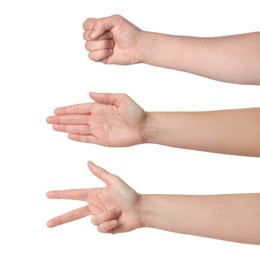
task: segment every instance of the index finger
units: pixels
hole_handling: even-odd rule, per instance
[[[112,39],[113,37],[112,33],[109,31],[107,31],[97,39],[95,40],[103,40]],[[89,41],[93,40],[89,35],[92,30],[85,30],[83,34],[83,38],[87,41]]]
[[[62,107],[60,107],[54,110],[55,115],[74,115],[78,114],[79,115],[83,115],[90,114],[92,109],[93,103],[92,101],[91,103],[79,104]]]
[[[86,30],[91,30],[93,28],[94,24],[97,19],[98,18],[88,18],[88,19],[84,21],[83,25],[83,29]]]

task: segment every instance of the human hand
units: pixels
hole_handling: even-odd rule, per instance
[[[102,188],[78,189],[51,191],[47,192],[47,197],[51,199],[67,199],[84,201],[88,203],[86,206],[76,209],[48,221],[48,227],[53,227],[73,221],[93,214],[92,220],[93,224],[97,225],[100,232],[110,232],[114,233],[131,231],[142,226],[142,224],[139,209],[140,205],[141,195],[138,194],[122,180],[117,176],[112,174],[90,162],[88,162],[88,166],[91,172],[106,184],[106,187]]]
[[[147,114],[143,109],[134,102],[131,98],[124,94],[107,94],[90,93],[90,97],[96,102],[74,105],[66,107],[58,108],[54,111],[55,115],[47,118],[47,122],[53,125],[54,130],[69,133],[69,138],[73,140],[78,141],[97,144],[105,146],[129,146],[137,144],[144,143],[146,139],[146,134],[145,130]]]
[[[89,52],[89,58],[95,61],[100,61],[107,64],[117,64],[124,65],[133,64],[137,63],[142,62],[142,50],[141,52],[142,44],[142,37],[144,32],[124,18],[118,15],[114,15],[112,16],[98,19],[96,18],[90,18],[85,21],[83,25],[84,33],[83,37],[86,41],[85,47]]]

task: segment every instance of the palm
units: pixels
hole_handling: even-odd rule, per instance
[[[118,107],[114,105],[106,105],[95,103],[91,112],[91,115],[89,120],[90,130],[93,136],[93,141],[101,145],[108,146],[128,146],[140,143],[142,143],[144,139],[144,126],[146,115],[142,109],[138,107],[133,107],[128,109],[125,104]],[[132,113],[130,109],[134,109],[137,113]]]
[[[116,208],[120,208],[123,210],[123,214],[118,218],[119,224],[117,228],[117,232],[125,232],[133,230],[139,223],[138,211],[137,211],[139,203],[139,197],[136,192],[125,183],[118,177],[114,176],[115,182],[109,186],[105,188],[97,189],[93,189],[91,193],[87,199],[88,206],[87,206],[90,211],[91,215],[95,215],[101,212],[105,212],[112,209]]]

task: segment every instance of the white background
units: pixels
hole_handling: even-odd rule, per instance
[[[236,259],[260,259],[260,246],[246,245],[172,233],[153,229],[143,229],[113,236],[98,233],[87,218],[52,229],[46,227],[47,220],[55,216],[82,205],[80,202],[48,200],[45,196],[46,191],[53,189],[78,188],[99,186],[103,184],[91,175],[86,166],[87,160],[91,160],[122,178],[140,193],[205,194],[259,192],[259,159],[215,154],[177,149],[153,145],[143,145],[127,148],[106,148],[93,145],[78,143],[68,140],[65,134],[55,132],[45,123],[45,119],[55,107],[91,101],[88,96],[89,91],[121,92],[129,95],[146,110],[182,111],[209,110],[260,106],[260,86],[242,86],[222,83],[189,74],[144,65],[128,66],[108,66],[90,61],[84,48],[82,24],[87,17],[102,17],[117,13],[124,16],[142,29],[173,34],[201,36],[214,36],[247,32],[259,30],[260,21],[258,0],[236,1],[179,0],[141,1],[104,0],[58,1],[52,0],[36,1],[0,0],[0,105],[1,121],[0,150],[1,154],[0,171],[0,259],[91,259],[151,259]]]

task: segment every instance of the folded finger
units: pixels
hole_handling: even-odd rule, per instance
[[[101,40],[111,39],[113,38],[113,34],[109,31],[107,31],[98,38],[94,40],[95,42]],[[92,30],[86,30],[85,32],[84,30],[83,36],[84,40],[89,41],[93,41],[93,39],[88,35],[90,34]]]
[[[114,44],[115,45],[113,40],[109,39],[109,40],[92,41],[87,41],[85,45],[85,48],[89,51],[94,51],[106,49],[110,49],[114,48]]]
[[[69,139],[70,139],[74,141],[83,142],[85,143],[100,144],[98,141],[97,137],[91,134],[87,135],[71,134],[68,135]]]
[[[97,19],[98,18],[89,18],[85,20],[83,24],[83,29],[85,30],[92,29],[94,26],[94,24]]]
[[[47,118],[47,122],[50,124],[58,124],[75,125],[87,125],[89,122],[89,116],[87,115],[62,115],[60,116],[51,116]]]
[[[53,128],[55,131],[66,132],[71,134],[88,135],[90,134],[90,127],[87,125],[67,125],[59,124],[55,124],[54,123]]]
[[[120,208],[117,208],[103,212],[97,214],[92,216],[91,220],[94,225],[100,225],[104,222],[105,222],[116,219],[122,214],[122,210]]]
[[[101,50],[90,52],[89,53],[89,58],[94,61],[98,62],[103,60],[113,54],[113,49],[103,49],[105,50]]]
[[[98,231],[102,233],[106,233],[110,232],[115,228],[117,227],[118,223],[118,221],[116,220],[110,220],[112,221],[108,221],[101,224],[97,227]]]
[[[47,226],[51,228],[56,226],[60,225],[77,220],[85,217],[89,215],[90,215],[90,211],[88,207],[89,206],[84,206],[84,207],[73,210],[62,215],[52,219],[48,221]]]

